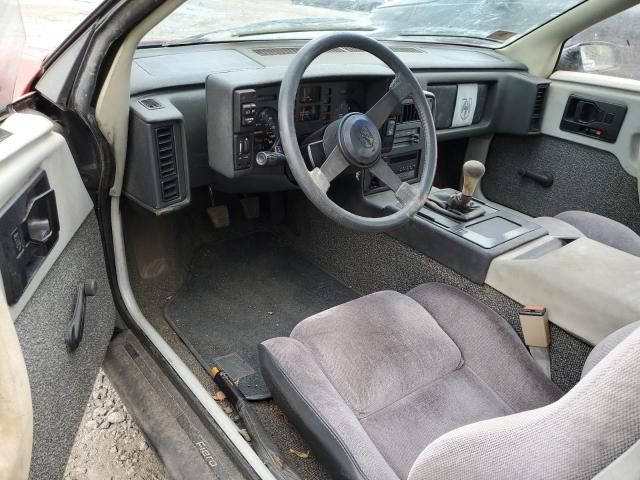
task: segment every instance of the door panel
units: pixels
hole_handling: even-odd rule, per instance
[[[551,83],[546,101],[541,133],[592,147],[612,153],[618,160],[625,171],[634,177],[638,175],[638,167],[640,155],[640,81],[608,77],[599,75],[571,72],[556,72],[551,77]],[[597,139],[562,130],[560,127],[567,102],[572,95],[609,103],[616,105],[628,107],[618,136],[614,144]]]
[[[7,209],[14,198],[40,170],[45,171],[50,187],[54,190],[57,204],[59,224],[59,237],[55,246],[34,275],[22,296],[16,303],[10,306],[12,316],[15,320],[55,261],[85,219],[93,209],[91,200],[83,184],[70,151],[63,137],[54,131],[54,124],[42,115],[17,113],[6,119],[0,126],[3,130],[11,134],[0,143],[0,211]]]
[[[61,478],[63,473],[72,444],[100,365],[104,356],[114,328],[115,312],[110,293],[96,218],[92,213],[82,225],[55,263],[18,318],[15,324],[29,374],[33,403],[34,433],[31,478]],[[76,292],[76,284],[90,278],[96,278],[98,285],[97,295],[87,299],[86,321],[83,339],[76,351],[70,354],[66,351],[65,338],[68,322],[72,315]]]
[[[498,136],[494,138],[487,157],[487,173],[482,183],[482,192],[491,200],[532,216],[552,216],[565,210],[584,210],[615,219],[640,233],[640,212],[638,182],[638,170],[640,162],[640,81],[610,78],[582,73],[558,72],[553,75],[546,101],[541,136],[533,137],[516,137]],[[627,108],[616,142],[612,143],[590,136],[560,129],[567,103],[572,96]],[[550,187],[520,175],[521,168],[536,174],[553,175],[554,182]],[[587,122],[583,130],[590,128]]]
[[[488,199],[534,217],[541,216],[552,216],[567,210],[581,210],[593,212],[620,221],[640,233],[640,209],[636,179],[625,171],[616,157],[611,153],[558,138],[543,135],[535,137],[495,136],[487,160],[487,172],[482,182],[482,191]],[[538,183],[520,176],[517,171],[522,168],[532,172],[553,174],[554,182],[549,188]]]
[[[116,315],[107,278],[99,231],[91,200],[85,189],[65,139],[56,131],[53,123],[42,115],[17,113],[10,116],[0,126],[9,135],[0,144],[0,215],[7,212],[24,188],[35,178],[45,177],[54,194],[59,230],[50,250],[44,250],[39,261],[31,263],[28,286],[10,306],[3,294],[0,311],[9,312],[14,324],[28,374],[33,410],[33,444],[30,479],[61,478],[94,381],[113,331]],[[65,339],[75,305],[78,284],[89,279],[97,279],[98,288],[96,296],[87,298],[83,341],[72,354],[67,351]],[[20,245],[37,243],[26,219],[19,227],[9,232],[15,240],[13,252],[8,242],[0,242],[3,255],[22,255]]]

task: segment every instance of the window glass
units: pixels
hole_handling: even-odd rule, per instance
[[[392,40],[406,40],[466,44],[497,48],[505,45],[580,4],[584,0],[258,0],[188,0],[145,37],[140,46],[151,46],[265,38],[307,39],[328,31],[357,31],[379,39]]]
[[[21,8],[26,38],[25,47],[29,50],[37,50],[41,52],[49,53],[59,46],[86,17],[100,4],[103,0],[19,0]]]
[[[0,110],[3,110],[13,100],[19,63],[16,59],[21,57],[23,51],[24,39],[25,36],[19,8],[17,0],[0,1]]]
[[[565,44],[558,63],[557,70],[584,72],[640,80],[640,5],[637,5],[586,29],[569,40]]]
[[[44,58],[62,43],[83,20],[100,4],[102,0],[0,0],[0,110],[23,94],[39,70]]]

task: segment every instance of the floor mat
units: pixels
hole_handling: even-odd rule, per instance
[[[259,372],[257,349],[259,343],[272,337],[287,336],[295,325],[308,316],[357,297],[356,293],[313,264],[278,244],[274,236],[268,232],[256,232],[244,237],[206,245],[195,253],[185,285],[164,309],[167,320],[203,366],[209,371],[214,366],[220,366],[236,380],[240,389],[249,400],[269,399],[270,395]]]

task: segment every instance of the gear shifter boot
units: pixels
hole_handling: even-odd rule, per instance
[[[462,221],[468,221],[479,217],[485,214],[485,212],[480,205],[469,198],[468,201],[461,192],[453,189],[444,189],[436,192],[432,191],[427,200],[427,206],[432,209],[449,217]]]
[[[452,218],[463,221],[467,221],[484,215],[485,211],[476,203],[472,199],[478,184],[485,172],[485,167],[481,162],[474,160],[470,160],[465,162],[462,168],[463,179],[462,192],[451,189],[442,190],[431,194],[428,199],[427,205],[433,209]]]

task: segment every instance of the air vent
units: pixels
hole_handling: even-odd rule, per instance
[[[529,132],[539,132],[541,129],[542,118],[543,114],[544,104],[548,87],[548,84],[541,84],[537,86],[536,96],[534,102]]]
[[[162,182],[161,183],[162,202],[169,202],[179,198],[178,182],[177,178],[173,178]]]
[[[403,104],[401,113],[400,118],[400,123],[404,123],[419,120],[419,115],[413,103],[409,104]]]
[[[419,127],[414,127],[416,128],[412,128],[397,130],[393,140],[393,147],[405,147],[414,145],[419,143],[420,139],[420,131]]]
[[[300,49],[299,47],[279,47],[275,48],[257,48],[252,50],[259,55],[264,56],[292,55],[296,54]]]
[[[160,178],[162,201],[167,202],[174,200],[179,197],[177,170],[175,151],[174,135],[172,126],[167,126],[163,127],[159,127],[155,129],[157,152],[158,173]]]
[[[155,99],[149,98],[148,99],[144,99],[139,101],[144,107],[150,110],[154,110],[163,108],[162,104],[161,104],[157,101]]]

